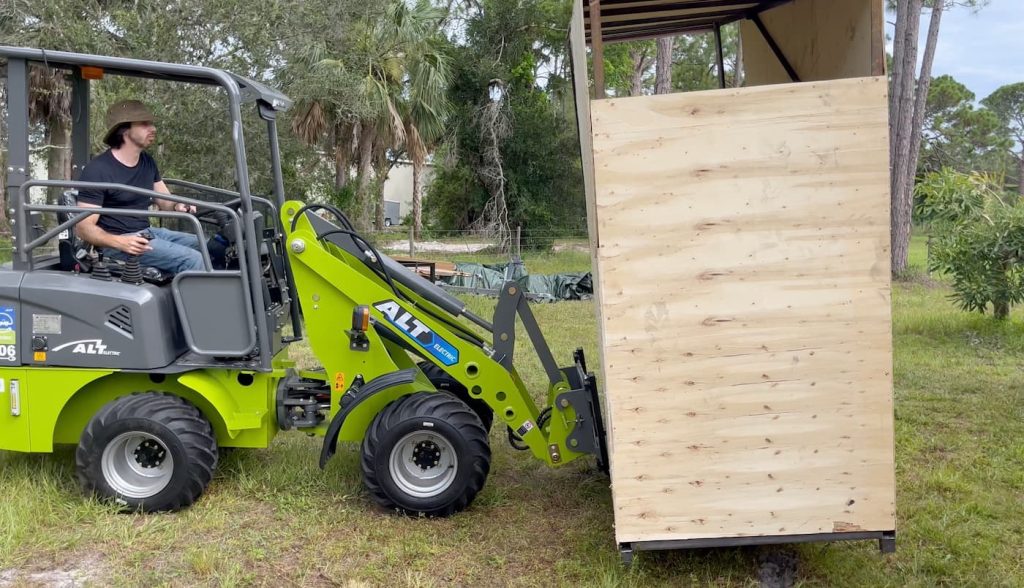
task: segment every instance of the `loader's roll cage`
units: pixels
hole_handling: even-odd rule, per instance
[[[105,75],[117,75],[216,86],[225,90],[228,100],[228,113],[231,123],[231,140],[236,170],[237,192],[176,180],[164,180],[168,184],[235,199],[226,205],[117,185],[119,189],[228,213],[234,220],[242,251],[239,256],[240,270],[255,313],[262,314],[267,308],[261,281],[260,240],[255,230],[253,202],[269,206],[271,222],[278,228],[278,210],[285,200],[276,121],[276,114],[291,107],[291,101],[283,94],[255,81],[213,68],[122,58],[35,49],[0,46],[0,59],[7,60],[7,87],[8,127],[7,200],[14,228],[14,269],[32,270],[34,265],[32,250],[84,219],[86,215],[76,216],[30,241],[28,219],[31,212],[73,213],[82,211],[74,207],[31,204],[28,192],[32,187],[106,188],[111,186],[59,180],[31,180],[29,151],[29,63],[70,71],[72,91],[72,174],[76,178],[90,158],[90,80],[98,68]],[[273,181],[273,201],[254,196],[251,192],[241,113],[241,105],[255,103],[258,115],[267,123]],[[269,321],[254,316],[259,353],[258,364],[263,371],[271,368],[272,350]],[[288,293],[283,297],[289,308],[294,337],[301,337],[300,307],[289,298],[295,290],[292,273],[286,270]],[[184,213],[140,211],[138,216],[173,218],[190,217]],[[198,221],[193,216],[189,221],[201,237],[203,233]],[[207,270],[211,268],[208,252],[201,251]],[[137,215],[130,211],[117,209],[119,215]],[[112,210],[99,208],[100,213]]]

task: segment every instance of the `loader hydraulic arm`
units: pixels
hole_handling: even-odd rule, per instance
[[[466,311],[465,304],[377,251],[339,218],[337,225],[316,215],[295,200],[282,206],[282,218],[296,286],[312,351],[324,368],[326,381],[333,382],[330,416],[335,418],[347,401],[343,423],[336,425],[338,441],[360,441],[376,415],[388,404],[409,394],[436,389],[420,371],[415,379],[398,377],[396,385],[373,388],[371,397],[348,385],[356,381],[367,383],[417,366],[412,354],[432,363],[466,387],[470,399],[483,401],[493,411],[494,419],[508,427],[536,458],[555,466],[592,453],[605,465],[604,432],[593,377],[586,373],[585,359],[579,351],[573,365],[559,369],[523,296],[514,283],[506,284],[492,324]],[[539,409],[513,365],[516,316],[520,317],[540,356],[549,380],[545,409]],[[372,327],[358,334],[366,344],[351,345],[348,328],[355,313],[368,311]],[[489,345],[472,327],[459,321],[460,316],[493,333],[493,345]]]

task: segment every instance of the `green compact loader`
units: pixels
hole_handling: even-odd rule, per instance
[[[292,429],[324,437],[319,463],[323,468],[340,442],[361,442],[362,477],[373,500],[384,507],[413,515],[447,516],[467,507],[484,484],[490,468],[489,428],[497,421],[513,443],[549,465],[561,465],[591,454],[607,469],[605,434],[595,383],[579,350],[568,367],[557,365],[518,286],[505,284],[490,322],[467,310],[464,303],[375,249],[336,208],[285,199],[275,118],[291,104],[286,96],[255,81],[212,68],[0,46],[0,58],[7,63],[8,126],[7,201],[14,232],[13,262],[0,271],[0,450],[46,453],[58,445],[75,444],[77,474],[83,489],[131,510],[164,511],[191,506],[210,482],[222,448],[266,448],[278,431]],[[219,87],[226,99],[236,174],[237,192],[168,178],[174,197],[123,185],[31,179],[29,153],[29,65],[66,70],[72,89],[72,163],[75,176],[89,160],[90,83],[106,76],[121,75]],[[86,217],[75,202],[76,190],[113,188],[196,206],[198,213],[92,208],[95,213],[135,214],[184,224],[205,242],[210,234],[228,243],[226,262],[217,270],[204,250],[205,270],[170,275],[138,263],[107,261],[75,237],[74,226]],[[251,194],[241,109],[253,104],[268,130],[274,195],[261,197]],[[536,404],[513,364],[517,318],[521,320],[550,382],[542,408]],[[322,369],[301,370],[288,357],[288,345],[305,337]],[[60,204],[33,204],[32,188],[61,192]],[[42,215],[55,215],[57,226],[46,227]]]

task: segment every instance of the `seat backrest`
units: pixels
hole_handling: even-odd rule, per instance
[[[78,237],[73,228],[63,231],[58,237],[58,250],[60,257],[60,267],[63,271],[88,270],[79,258],[79,250],[83,249],[84,244]],[[78,190],[71,189],[63,192],[59,197],[59,205],[64,206],[77,206]],[[59,224],[63,224],[79,213],[59,212],[55,214]]]
[[[71,190],[67,190],[62,193],[59,198],[59,205],[64,206],[77,206],[77,201],[78,191],[73,189]],[[64,223],[71,219],[72,213],[60,212],[57,213],[58,223]]]

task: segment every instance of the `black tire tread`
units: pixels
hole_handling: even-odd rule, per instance
[[[460,399],[446,392],[421,392],[396,400],[379,412],[370,426],[361,446],[361,465],[364,483],[374,501],[384,508],[398,510],[404,514],[412,516],[446,517],[463,510],[468,506],[483,487],[489,471],[491,457],[487,431],[483,426],[478,415]],[[428,417],[446,422],[459,431],[467,441],[476,459],[471,460],[472,468],[465,490],[453,501],[434,509],[424,511],[405,508],[387,495],[380,483],[374,463],[377,450],[381,443],[380,436],[404,421],[423,417]]]
[[[97,493],[96,481],[87,474],[95,468],[95,460],[102,458],[102,448],[94,449],[96,435],[117,421],[130,418],[150,420],[159,423],[172,432],[182,443],[188,456],[188,479],[185,489],[167,503],[151,508],[143,504],[139,509],[147,512],[180,510],[193,504],[201,495],[211,480],[218,461],[217,444],[211,424],[196,407],[181,397],[161,392],[139,392],[110,402],[94,415],[83,432],[76,453],[76,469],[81,487],[88,493]]]
[[[422,361],[416,364],[438,390],[450,394],[463,401],[479,418],[485,429],[489,434],[493,423],[493,410],[484,400],[472,397],[465,385],[436,365],[428,361]]]

